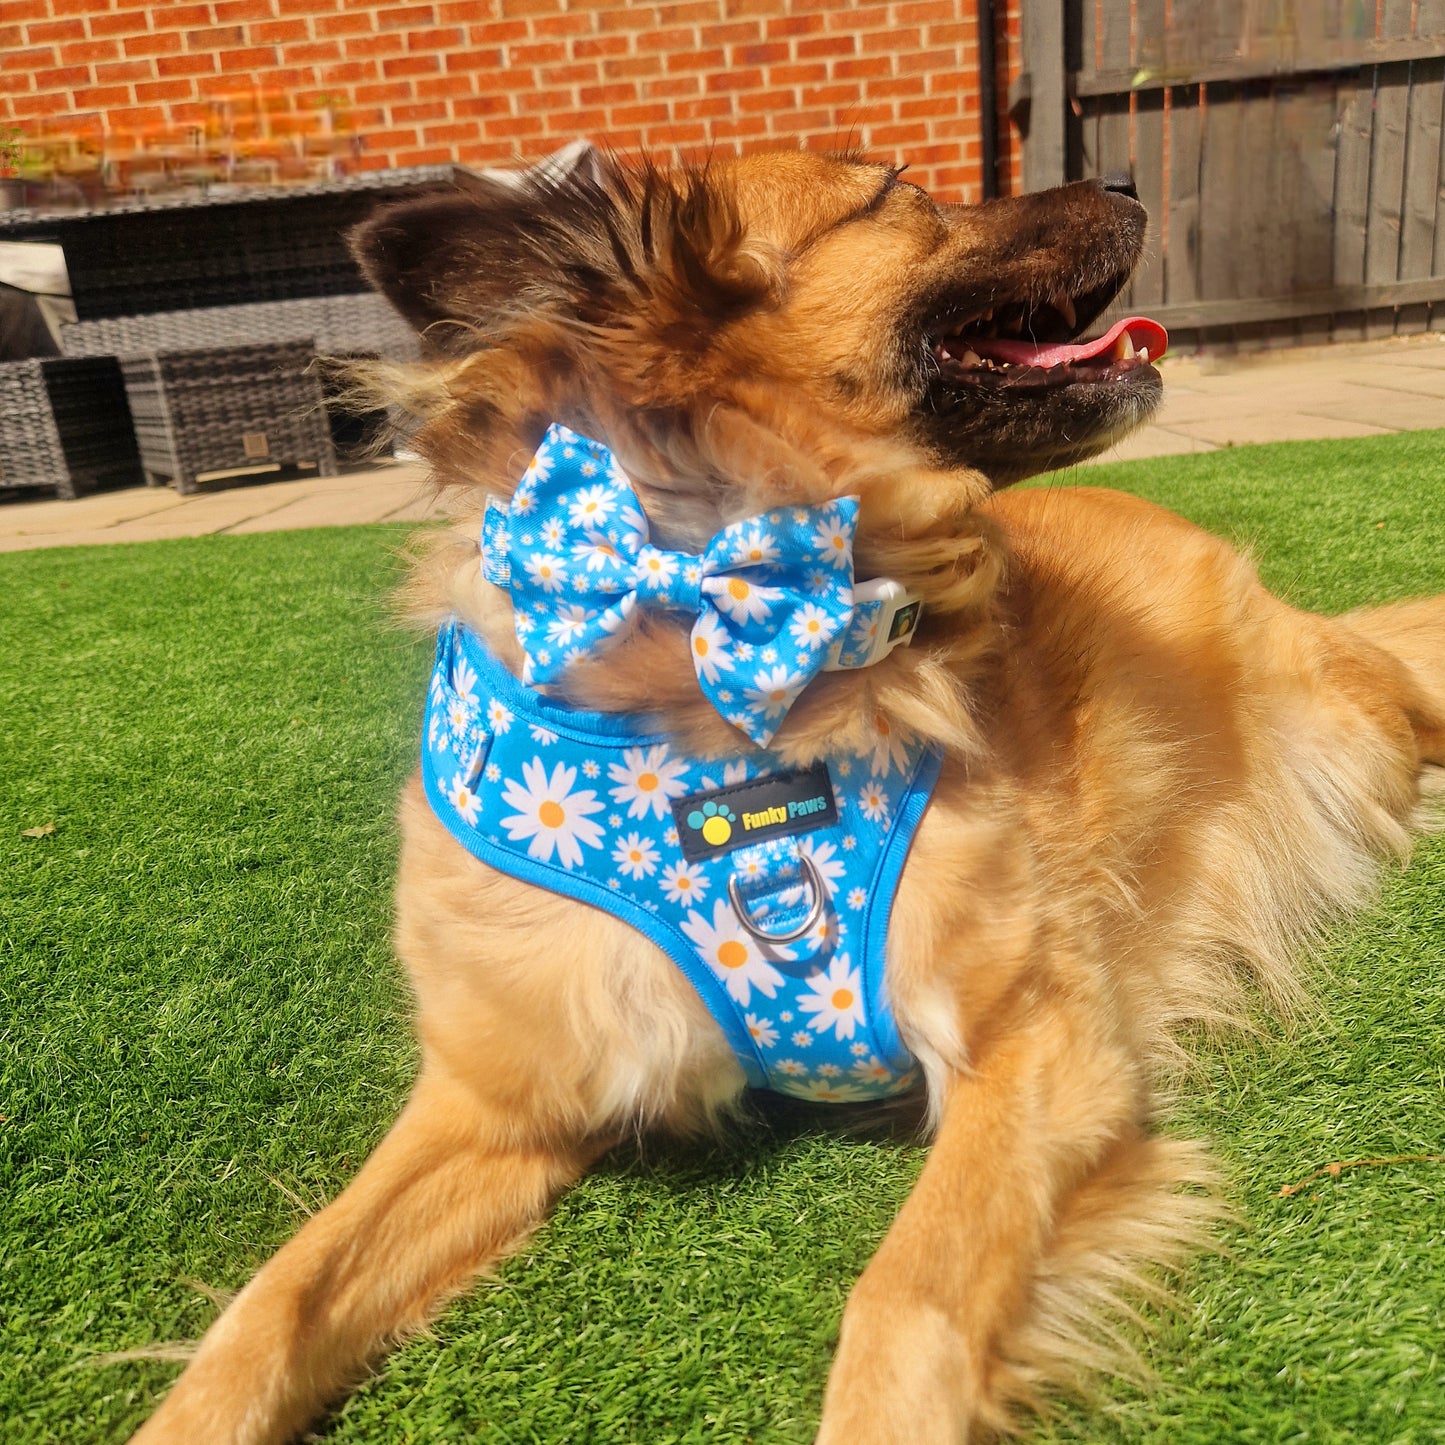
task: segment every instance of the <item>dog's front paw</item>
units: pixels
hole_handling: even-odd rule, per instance
[[[838,1352],[830,1373],[816,1445],[963,1445],[979,1415],[980,1395],[964,1337],[946,1310],[935,1304],[912,1299],[884,1298],[869,1289],[866,1275],[847,1305]]]

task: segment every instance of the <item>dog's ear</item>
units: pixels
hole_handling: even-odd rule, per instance
[[[352,248],[370,281],[419,329],[446,343],[440,323],[457,323],[457,336],[499,336],[523,322],[551,320],[600,340],[650,341],[676,350],[697,351],[716,328],[777,293],[781,269],[774,249],[748,234],[729,192],[705,167],[668,175],[647,164],[630,171],[590,147],[505,178],[478,174],[456,192],[385,207],[352,233]]]
[[[509,298],[520,298],[543,279],[527,235],[529,213],[523,197],[508,185],[476,177],[465,188],[381,208],[351,233],[350,246],[368,280],[421,332],[443,322],[480,323]]]

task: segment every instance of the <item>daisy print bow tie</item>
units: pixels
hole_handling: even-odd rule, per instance
[[[517,635],[526,655],[526,684],[555,683],[574,660],[603,648],[638,607],[692,613],[691,655],[701,689],[722,715],[760,746],[768,745],[793,702],[828,660],[829,648],[853,618],[853,540],[858,515],[858,499],[846,496],[825,505],[782,508],[726,527],[697,555],[653,547],[638,497],[607,447],[553,423],[506,507],[489,504],[482,533],[483,572],[488,580],[511,591]]]

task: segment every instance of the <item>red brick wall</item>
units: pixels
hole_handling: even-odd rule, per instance
[[[913,178],[943,198],[976,199],[981,189],[975,0],[901,0],[876,4],[821,0],[688,0],[675,4],[630,5],[604,0],[330,0],[4,0],[0,8],[0,137],[8,129],[27,156],[79,172],[102,158],[112,184],[128,185],[149,170],[231,172],[247,178],[299,178],[321,172],[449,162],[483,165],[532,161],[581,134],[628,152],[644,147],[665,156],[798,143],[824,149],[856,144],[880,159],[910,162]],[[1005,79],[1011,57],[1005,8],[1016,17],[1019,0],[1000,5],[999,69]]]

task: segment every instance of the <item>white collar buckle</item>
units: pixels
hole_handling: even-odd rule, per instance
[[[924,610],[922,599],[894,579],[874,578],[854,583],[854,619],[830,648],[823,671],[850,670],[869,667],[882,660],[896,647],[910,645]]]

